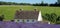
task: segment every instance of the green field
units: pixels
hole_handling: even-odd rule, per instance
[[[24,10],[28,10],[29,11],[35,9],[33,8],[37,8],[37,10],[41,10],[42,11],[42,15],[46,14],[47,13],[57,13],[55,14],[60,15],[60,7],[54,7],[42,6],[25,6],[13,5],[8,6],[10,5],[0,5],[0,15],[3,14],[5,15],[5,20],[9,20],[14,19],[14,17],[16,10],[23,9]]]

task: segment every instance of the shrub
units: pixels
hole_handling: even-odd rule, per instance
[[[0,16],[0,21],[3,21],[4,17],[4,15]]]
[[[47,13],[42,17],[45,19],[51,22],[56,23],[57,21],[57,17],[58,17],[55,13],[47,14]]]

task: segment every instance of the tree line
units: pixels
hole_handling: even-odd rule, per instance
[[[0,1],[0,5],[30,5],[30,3],[20,3],[10,2],[6,2]]]
[[[57,3],[52,4],[51,2],[51,4],[45,3],[44,2],[32,4],[28,3],[21,3],[9,2],[4,2],[0,1],[0,5],[27,5],[38,6],[60,6],[60,4],[56,2]]]

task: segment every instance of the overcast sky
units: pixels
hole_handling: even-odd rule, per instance
[[[0,1],[11,2],[23,3],[41,3],[41,1],[44,1],[44,3],[50,3],[48,4],[57,2],[57,0],[0,0]]]

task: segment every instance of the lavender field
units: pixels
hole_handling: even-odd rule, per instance
[[[0,28],[60,28],[60,25],[56,24],[52,24],[40,23],[21,23],[9,22],[0,22]]]

